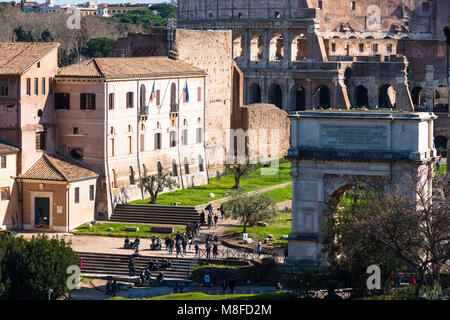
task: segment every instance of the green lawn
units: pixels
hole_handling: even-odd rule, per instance
[[[121,224],[109,223],[104,223],[100,225],[98,224],[93,225],[91,229],[86,228],[85,225],[76,228],[77,232],[72,232],[76,235],[106,236],[115,237],[132,237],[149,238],[153,236],[159,236],[164,237],[169,234],[150,233],[152,225]],[[185,227],[181,226],[174,226],[174,233],[171,235],[175,235],[178,230],[180,233],[185,232]],[[126,226],[131,227],[139,227],[139,232],[128,232],[124,230]],[[112,231],[107,231],[111,226],[114,230]]]
[[[436,173],[437,174],[446,174],[447,166],[447,164],[441,164],[440,169],[441,170],[437,171],[437,167],[435,166],[434,165],[434,169]]]
[[[281,240],[281,235],[289,235],[291,232],[291,212],[278,212],[276,218],[272,221],[268,223],[268,227],[257,227],[259,226],[251,227],[247,227],[247,231],[249,235],[249,237],[256,241],[261,240],[261,243],[267,235],[272,234],[275,240],[270,242],[276,245],[280,245],[284,246],[287,245],[287,240]],[[241,224],[241,226],[236,226],[227,231],[227,233],[242,233],[243,228]]]
[[[177,202],[181,203],[181,206],[195,206],[205,204],[211,201],[223,198],[231,195],[231,189],[234,185],[234,178],[231,174],[223,177],[218,182],[217,178],[211,178],[208,185],[201,186],[164,193],[158,196],[157,203],[159,205],[173,205],[173,203]],[[241,179],[241,186],[245,192],[248,192],[284,183],[291,182],[290,169],[290,163],[281,163],[276,173],[272,175],[260,175],[261,170],[259,169],[247,177]],[[144,200],[136,200],[131,202],[131,204],[148,204],[148,199]],[[209,194],[214,192],[215,198],[210,198]]]
[[[261,193],[262,195],[270,197],[275,203],[280,203],[292,199],[292,186],[290,185],[285,187],[272,190]]]
[[[214,295],[208,295],[203,293],[199,293],[194,293],[172,294],[167,295],[154,297],[146,299],[144,300],[291,300],[295,298],[291,294],[282,292],[275,292],[260,294],[254,294]],[[114,298],[110,298],[110,300],[131,300],[126,298],[120,297],[116,297]]]

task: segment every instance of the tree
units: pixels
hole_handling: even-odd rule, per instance
[[[234,176],[235,183],[232,189],[239,189],[240,187],[240,179],[247,176],[261,166],[260,164],[251,164],[248,158],[245,163],[241,164],[235,159],[233,164],[225,164],[225,174],[230,174]]]
[[[445,26],[444,29],[444,33],[446,36],[446,40],[448,45],[450,46],[450,24],[449,24]]]
[[[54,238],[50,239],[45,235],[40,235],[29,240],[27,240],[22,237],[17,238],[7,235],[2,235],[0,238],[0,252],[0,297],[8,299],[29,299],[38,300],[48,299],[48,290],[53,289],[52,297],[55,299],[60,297],[69,290],[66,283],[70,274],[67,274],[67,268],[72,265],[79,265],[77,256],[68,242],[63,239]]]
[[[176,18],[177,14],[177,7],[171,4],[163,3],[159,4],[152,5],[149,9],[152,11],[157,11],[159,16],[160,16],[165,20],[167,21],[167,19],[172,18]]]
[[[142,177],[139,181],[138,186],[142,191],[143,193],[148,192],[150,195],[150,199],[149,204],[156,204],[158,195],[167,187],[170,191],[174,188],[178,187],[176,180],[172,178],[172,174],[162,172],[164,173]]]
[[[114,39],[105,37],[100,37],[102,38],[96,38],[90,39],[87,43],[86,47],[83,50],[83,54],[88,57],[90,58],[111,57],[112,57],[112,45],[115,41]]]
[[[327,219],[325,232],[327,239],[325,249],[329,250],[329,260],[339,269],[344,264],[353,263],[352,259],[357,255],[364,255],[368,257],[365,268],[372,263],[391,268],[399,261],[415,271],[419,277],[415,292],[418,297],[421,288],[429,283],[429,279],[434,284],[438,283],[440,270],[450,260],[450,248],[448,244],[450,240],[450,182],[443,176],[434,177],[432,193],[429,187],[431,177],[428,172],[421,171],[419,175],[411,175],[411,180],[402,191],[386,192],[381,188],[367,186],[351,192],[353,200],[341,208],[337,216]],[[406,195],[405,190],[416,195],[417,201]]]
[[[250,196],[245,196],[240,189],[233,192],[232,199],[224,204],[226,211],[231,213],[232,217],[235,219],[239,219],[243,225],[243,232],[246,233],[246,226],[250,227],[255,226],[257,222],[270,219],[276,214],[276,208],[274,202],[270,197],[264,196],[258,193]]]
[[[30,30],[26,31],[20,26],[21,27],[16,28],[13,30],[15,34],[17,43],[18,42],[34,42],[35,40],[35,39]]]

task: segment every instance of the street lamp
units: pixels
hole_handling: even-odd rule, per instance
[[[51,295],[53,292],[52,288],[51,290],[50,288],[48,291],[48,300],[51,300]]]

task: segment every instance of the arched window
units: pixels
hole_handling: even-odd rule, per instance
[[[199,155],[199,171],[202,172],[204,171],[204,163],[203,159],[201,155]]]
[[[117,188],[118,186],[117,181],[117,177],[116,173],[114,169],[112,169],[112,188]]]
[[[173,172],[172,171],[173,176],[178,176],[178,167],[175,159],[173,159],[172,162],[172,170]]]
[[[70,153],[71,157],[77,160],[82,160],[84,156],[84,154],[83,150],[78,148],[73,148],[75,149],[72,149]]]
[[[158,176],[162,176],[163,174],[163,169],[162,165],[160,161],[158,161],[157,164],[157,172]]]
[[[272,104],[276,105],[278,108],[282,109],[282,105],[283,97],[282,90],[279,84],[274,83],[270,86],[269,93],[269,103]]]
[[[142,84],[140,88],[140,106],[143,107],[146,105],[146,89],[144,84]]]
[[[110,128],[110,133],[111,135],[115,135],[116,131],[115,133],[115,128],[113,127]]]
[[[132,166],[130,166],[129,169],[129,179],[130,185],[134,185],[135,183],[135,177],[134,170]]]
[[[185,174],[189,174],[189,163],[187,158],[185,156],[184,161],[184,168]]]
[[[43,113],[44,112],[40,109],[39,108],[37,115],[39,118],[42,117]]]

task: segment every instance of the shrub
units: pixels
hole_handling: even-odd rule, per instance
[[[65,240],[56,238],[49,239],[46,235],[41,235],[28,240],[21,237],[16,238],[4,234],[0,238],[0,252],[5,253],[0,256],[0,297],[4,299],[28,299],[37,300],[48,299],[48,290],[53,289],[52,298],[55,299],[61,297],[64,293],[68,292],[66,281],[70,275],[66,273],[67,269],[70,265],[78,265],[78,259],[76,254]]]

